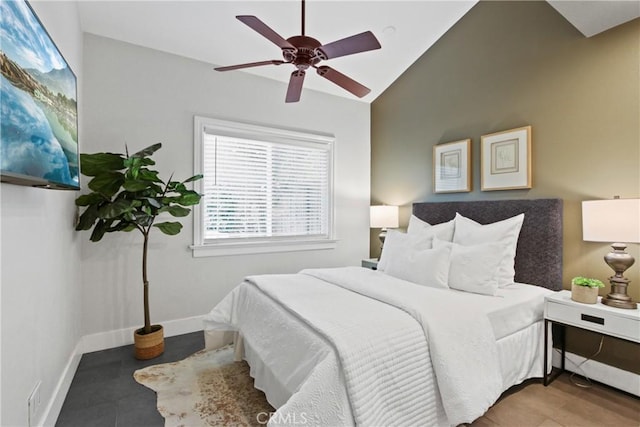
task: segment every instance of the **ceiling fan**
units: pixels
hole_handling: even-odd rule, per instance
[[[370,89],[362,85],[349,77],[326,65],[317,65],[322,61],[339,57],[381,48],[380,44],[372,32],[368,31],[345,38],[323,45],[317,40],[305,35],[305,0],[302,0],[302,26],[301,35],[291,37],[286,40],[255,16],[247,15],[240,15],[235,17],[282,49],[283,60],[268,60],[214,68],[218,71],[227,71],[267,65],[293,64],[297,69],[292,72],[289,82],[285,102],[290,103],[299,101],[307,68],[313,67],[319,75],[339,86],[358,97],[363,97],[369,93]]]

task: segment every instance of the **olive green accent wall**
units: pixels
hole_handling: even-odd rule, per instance
[[[614,197],[640,198],[640,20],[635,20],[587,39],[544,1],[497,2],[481,1],[473,8],[372,104],[372,204],[396,204],[401,206],[401,225],[407,225],[412,202],[528,198],[560,198],[564,200],[564,287],[568,289],[571,278],[577,275],[596,277],[605,280],[613,273],[601,258],[609,249],[607,244],[582,242],[581,201]],[[526,125],[532,125],[533,188],[528,190],[480,192],[480,136]],[[434,194],[432,188],[432,145],[466,139],[472,138],[473,191],[469,193]],[[640,257],[638,244],[630,244],[628,250],[638,261],[625,275],[632,281],[629,292],[636,301],[640,300]],[[378,230],[371,230],[371,256],[379,254]],[[625,369],[640,372],[640,367],[622,360],[618,365]],[[640,357],[637,347],[631,350]],[[606,295],[609,286],[600,293]]]

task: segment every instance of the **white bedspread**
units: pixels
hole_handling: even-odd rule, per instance
[[[369,298],[363,298],[359,295],[342,288],[330,285],[309,275],[276,275],[254,276],[247,279],[327,339],[336,350],[345,380],[352,411],[356,424],[365,426],[388,425],[417,425],[428,416],[423,404],[429,385],[427,380],[428,362],[424,356],[428,350],[422,331],[415,321],[407,313]],[[304,412],[311,413],[311,408]]]
[[[488,296],[482,299],[481,308],[488,316],[491,323],[497,340],[512,334],[528,327],[535,322],[543,320],[544,304],[544,296],[553,294],[554,291],[537,286],[515,283],[499,289],[495,297]]]
[[[498,366],[493,330],[486,314],[476,308],[467,294],[423,287],[361,268],[343,268],[324,270],[307,270],[299,275],[273,275],[251,277],[250,282],[330,341],[338,353],[355,421],[361,425],[424,425],[426,420],[439,420],[434,402],[433,394],[440,392],[449,423],[454,425],[471,421],[483,414],[502,392],[503,381]],[[208,317],[208,321],[233,323],[234,290]],[[320,383],[316,369],[290,399],[297,411],[304,411],[304,400],[299,393],[314,393],[312,380]],[[331,358],[323,354],[317,368],[332,373]],[[438,384],[431,382],[430,357]],[[341,380],[335,373],[327,376],[336,381]],[[317,408],[306,408],[309,415]],[[357,297],[357,292],[370,298]]]
[[[354,267],[305,271],[301,272],[395,306],[410,314],[421,326],[426,337],[435,374],[443,405],[450,423],[454,425],[471,422],[486,412],[501,394],[503,382],[498,364],[498,357],[495,337],[487,315],[480,309],[468,293],[455,293],[445,290],[421,286],[388,276],[378,275],[375,271]],[[424,402],[424,395],[419,398]],[[414,355],[419,358],[425,355]]]

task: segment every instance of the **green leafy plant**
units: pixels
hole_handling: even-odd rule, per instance
[[[583,277],[581,276],[577,276],[572,279],[571,284],[573,285],[589,287],[594,288],[601,288],[605,286],[603,282],[597,279]]]
[[[162,147],[160,142],[129,156],[127,149],[125,155],[109,153],[81,154],[81,173],[91,178],[87,185],[92,192],[80,196],[75,200],[76,205],[85,208],[79,219],[76,230],[88,230],[93,228],[90,238],[94,243],[100,241],[106,233],[122,231],[127,232],[137,230],[143,235],[142,275],[144,290],[144,325],[142,334],[152,333],[148,301],[149,285],[147,273],[147,260],[149,236],[153,226],[168,235],[176,235],[182,230],[182,224],[177,221],[167,221],[156,223],[157,216],[165,214],[175,217],[185,217],[191,212],[190,206],[198,205],[202,195],[187,188],[185,184],[201,179],[203,175],[195,175],[183,181],[172,181],[173,174],[166,183],[158,177],[159,172],[148,168],[156,163],[149,157]]]

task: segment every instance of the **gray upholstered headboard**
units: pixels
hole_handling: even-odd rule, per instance
[[[519,238],[515,262],[515,278],[516,282],[532,284],[555,290],[562,290],[562,199],[524,199],[519,200],[470,201],[431,203],[432,202],[418,203],[413,204],[413,214],[419,218],[433,225],[451,220],[455,217],[456,212],[481,224],[486,224],[506,219],[524,212],[525,216]]]

